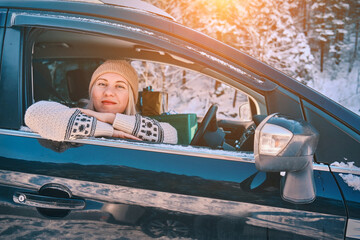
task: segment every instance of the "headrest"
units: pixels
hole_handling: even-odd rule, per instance
[[[88,86],[89,82],[86,78],[86,75],[84,71],[80,69],[74,69],[76,70],[71,70],[66,73],[66,78],[68,87],[68,91],[70,99],[73,101],[78,101],[81,99],[85,98],[85,99],[89,97],[88,94]]]

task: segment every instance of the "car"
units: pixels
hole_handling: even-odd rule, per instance
[[[0,239],[70,239],[75,238],[128,239],[175,238],[200,239],[360,239],[360,117],[326,97],[277,70],[225,44],[180,24],[164,11],[142,1],[110,0],[78,1],[34,0],[0,1],[0,48],[1,58],[0,100],[1,104],[0,117]],[[58,142],[45,139],[25,126],[24,117],[26,109],[36,101],[51,100],[73,107],[79,106],[81,99],[87,97],[87,87],[93,70],[106,59],[127,59],[139,73],[141,94],[151,88],[163,96],[162,114],[150,117],[172,124],[178,131],[178,144],[169,144],[110,138],[88,138]],[[139,107],[149,104],[144,100]]]

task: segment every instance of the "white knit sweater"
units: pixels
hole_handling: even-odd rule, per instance
[[[170,143],[177,144],[177,133],[176,129],[167,123],[157,121],[153,119],[136,114],[137,115],[132,116],[121,114],[117,114],[112,125],[100,121],[94,118],[81,113],[81,111],[77,109],[68,107],[56,102],[44,101],[39,101],[30,106],[25,113],[25,124],[33,131],[38,133],[43,137],[51,140],[58,141],[95,136],[96,137],[102,136],[107,137],[112,137],[114,129],[120,130],[147,141]]]

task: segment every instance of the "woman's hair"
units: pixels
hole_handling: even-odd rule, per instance
[[[125,110],[125,114],[128,115],[135,115],[137,113],[136,109],[136,105],[133,91],[131,87],[129,86],[128,88],[128,92],[129,98],[127,106]]]

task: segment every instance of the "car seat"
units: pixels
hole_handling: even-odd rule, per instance
[[[89,82],[86,77],[84,70],[80,69],[74,69],[76,70],[71,70],[66,73],[66,77],[69,97],[72,101],[77,102],[81,99],[87,99],[88,97],[88,86]]]
[[[35,101],[46,100],[50,100],[55,98],[53,97],[60,99],[58,100],[63,100],[63,98],[57,93],[52,84],[52,77],[48,68],[48,67],[43,64],[39,62],[34,62],[33,65],[33,73],[34,99]]]

